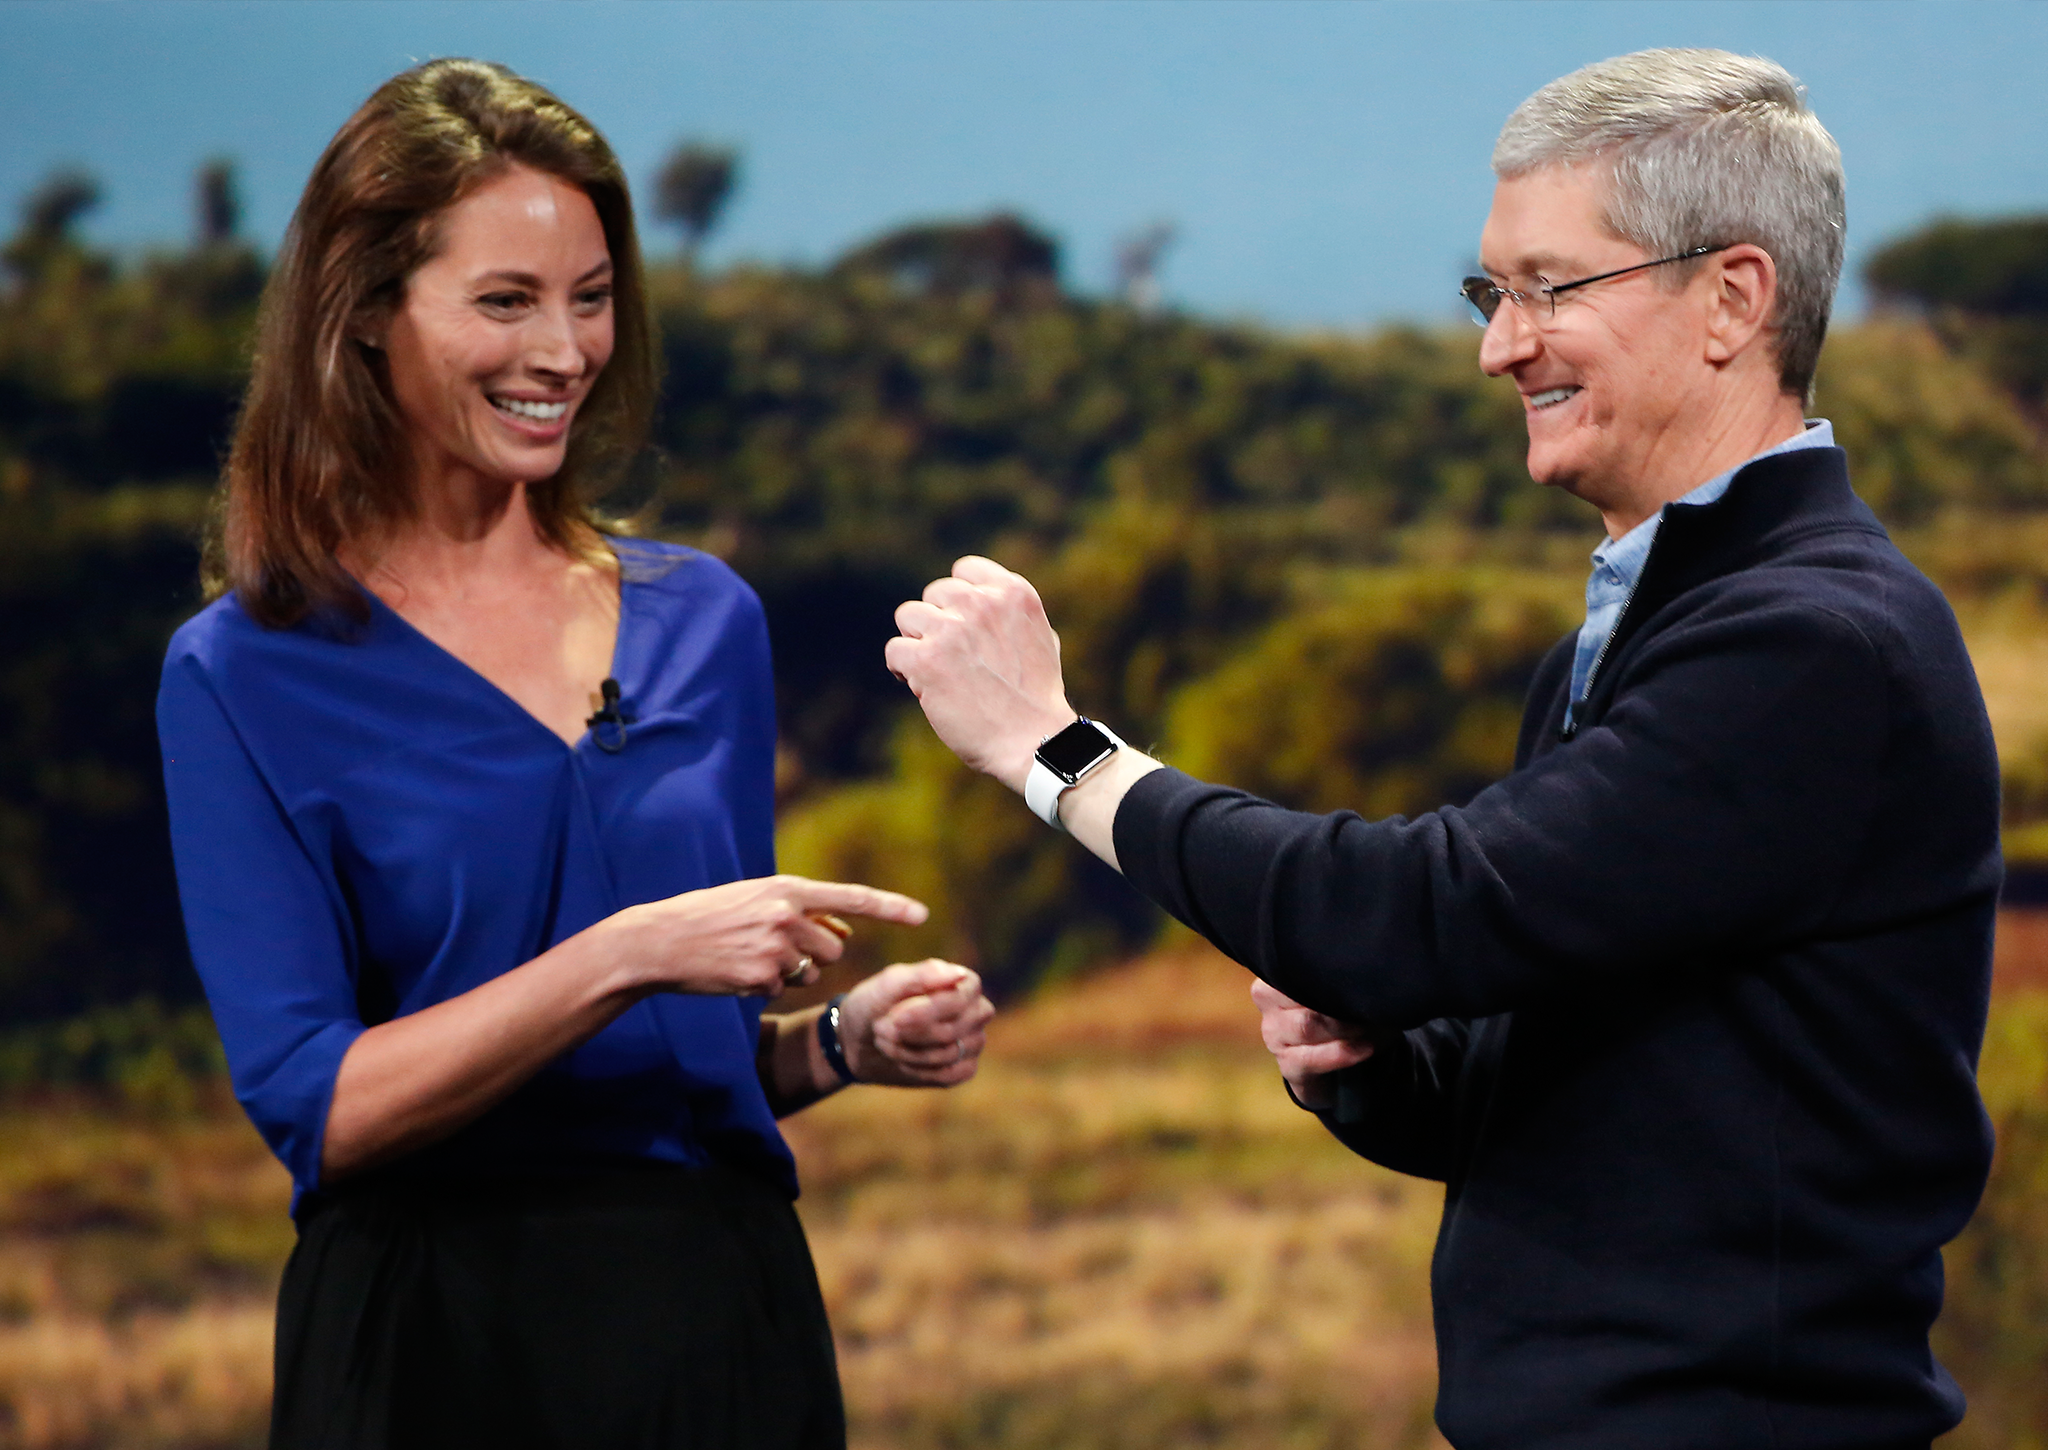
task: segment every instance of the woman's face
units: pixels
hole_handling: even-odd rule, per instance
[[[383,335],[390,385],[408,428],[408,440],[422,487],[453,485],[465,474],[495,483],[524,483],[550,477],[563,465],[571,423],[613,349],[612,264],[599,218],[587,194],[551,175],[516,164],[449,209],[441,223],[439,251],[407,279],[405,296]]]

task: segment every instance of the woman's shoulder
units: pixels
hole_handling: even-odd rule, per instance
[[[242,609],[235,595],[231,592],[214,599],[174,632],[167,651],[166,664],[190,663],[204,670],[210,670],[226,663],[238,654],[260,646],[266,631]]]
[[[758,616],[761,606],[755,591],[723,559],[684,544],[634,538],[613,537],[607,540],[619,561],[622,586],[659,599],[671,600],[697,613],[712,608]]]
[[[167,664],[185,661],[209,670],[260,659],[282,662],[293,659],[316,660],[332,653],[336,645],[357,642],[377,632],[368,622],[360,626],[349,620],[309,617],[293,625],[280,628],[263,625],[245,611],[232,590],[207,604],[173,633],[167,652]]]

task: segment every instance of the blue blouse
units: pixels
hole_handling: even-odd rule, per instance
[[[342,1055],[369,1024],[463,994],[626,906],[773,871],[773,696],[765,623],[756,595],[717,559],[680,547],[618,541],[624,576],[613,672],[632,723],[616,755],[584,736],[573,748],[494,686],[373,598],[368,627],[346,630],[312,620],[282,631],[260,627],[227,595],[174,635],[157,709],[179,886],[190,946],[224,1043],[237,1096],[303,1195],[319,1186],[323,1132]],[[658,994],[637,1004],[464,1130],[405,1159],[407,1170],[474,1173],[628,1155],[692,1164],[717,1159],[752,1169],[796,1194],[794,1166],[756,1074],[759,999]]]

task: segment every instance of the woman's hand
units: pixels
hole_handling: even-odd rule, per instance
[[[1329,1090],[1328,1075],[1365,1061],[1374,1052],[1369,1029],[1308,1009],[1265,983],[1255,979],[1250,993],[1261,1014],[1262,1037],[1297,1100],[1305,1107],[1321,1111],[1335,1106],[1335,1095]]]
[[[996,1011],[984,994],[978,974],[963,966],[930,958],[920,963],[894,965],[868,978],[847,993],[841,1005],[841,1038],[848,1064],[858,1081],[903,1086],[952,1087],[973,1077],[986,1042],[985,1027]]]
[[[777,997],[787,985],[806,985],[816,979],[819,965],[839,959],[846,931],[833,917],[850,914],[903,925],[920,925],[929,913],[921,903],[899,894],[857,884],[823,882],[779,874],[700,890],[626,909],[610,920],[620,935],[621,957],[639,995],[662,991],[701,994]]]

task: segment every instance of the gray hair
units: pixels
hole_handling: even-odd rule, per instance
[[[1782,390],[1808,396],[1844,255],[1844,183],[1838,146],[1806,104],[1802,85],[1773,61],[1707,49],[1659,49],[1594,63],[1541,88],[1519,106],[1505,124],[1492,154],[1493,171],[1503,181],[1546,168],[1604,164],[1612,177],[1603,222],[1613,234],[1662,257],[1703,245],[1754,244],[1770,254],[1778,271],[1773,326]],[[1676,286],[1701,264],[1674,267]]]

